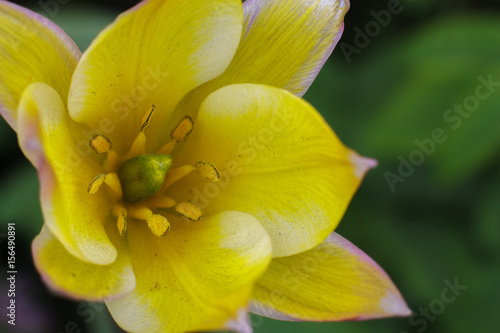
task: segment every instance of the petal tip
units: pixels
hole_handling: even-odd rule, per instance
[[[380,301],[380,306],[383,311],[389,316],[393,316],[404,317],[410,316],[412,314],[412,310],[408,306],[402,297],[398,292],[391,292]]]
[[[378,166],[378,161],[374,159],[370,158],[364,157],[355,152],[350,152],[349,157],[354,167],[354,174],[360,179],[362,179],[369,170]]]
[[[233,332],[240,333],[253,333],[253,329],[250,323],[250,322],[247,309],[243,308],[240,308],[237,312],[234,318],[233,318],[226,323],[225,328]]]

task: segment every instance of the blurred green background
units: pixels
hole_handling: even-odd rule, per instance
[[[388,272],[415,313],[414,317],[358,322],[328,323],[300,323],[280,322],[252,316],[255,332],[326,332],[347,333],[370,332],[419,333],[500,332],[500,131],[500,1],[466,0],[401,0],[401,11],[377,22],[381,10],[387,10],[390,1],[372,1],[353,1],[345,22],[345,33],[336,50],[305,97],[322,113],[344,143],[364,155],[378,159],[379,167],[369,173],[354,199],[337,231],[369,254]],[[4,318],[0,322],[0,332],[121,332],[102,305],[73,302],[49,295],[31,263],[30,243],[42,226],[38,197],[38,183],[35,171],[19,151],[15,133],[1,120],[0,229],[3,234],[8,222],[16,222],[18,241],[18,324],[13,331]],[[107,1],[106,6],[97,1],[71,1],[55,10],[44,7],[49,1],[16,1],[38,12],[44,12],[67,32],[83,51],[101,29],[111,22],[117,14],[133,5],[137,1]],[[453,302],[441,302],[442,292],[447,286],[447,282],[468,286]],[[3,277],[0,286],[0,301],[4,310],[7,286]]]

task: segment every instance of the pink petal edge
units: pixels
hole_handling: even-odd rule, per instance
[[[314,68],[304,79],[304,88],[300,92],[295,95],[302,97],[306,93],[309,88],[332,53],[342,36],[344,29],[344,24],[343,22],[338,32],[332,41],[330,46],[323,55],[322,60],[318,62]],[[251,18],[250,18],[246,33],[246,35],[251,28],[255,19],[259,14],[259,12],[264,5],[263,3],[266,1],[274,1],[272,0],[246,0],[243,4],[244,12],[246,17],[248,12],[253,13]],[[341,1],[339,7],[350,7],[350,3],[349,0],[333,0],[336,1]],[[332,2],[332,0],[322,0],[325,6]],[[303,0],[296,0],[299,1],[305,1]]]
[[[57,25],[47,18],[26,8],[10,2],[2,0],[0,0],[0,4],[3,4],[12,8],[17,11],[22,13],[36,22],[54,32],[56,36],[58,36],[64,46],[68,49],[75,59],[80,59],[82,54],[81,52],[73,40]],[[0,96],[0,113],[12,129],[17,132],[17,128],[15,126],[15,120],[7,116],[8,115],[7,110],[3,106],[3,102]]]
[[[326,241],[330,243],[339,245],[357,257],[361,261],[374,268],[378,273],[380,275],[391,281],[392,281],[386,272],[370,257],[364,252],[349,241],[337,233],[334,232],[329,235]],[[405,317],[411,315],[412,311],[408,307],[399,291],[395,288],[395,292],[387,294],[380,302],[380,306],[388,315]],[[359,317],[348,319],[349,320],[362,320],[388,317],[386,316],[374,317],[372,316],[359,316]]]
[[[370,169],[372,169],[378,166],[378,161],[374,159],[370,158],[364,157],[353,151],[351,151],[350,155],[349,153],[349,158],[354,165],[354,174],[360,179],[362,179]]]
[[[226,322],[225,329],[227,329],[237,333],[253,333],[253,329],[251,324],[250,321],[248,310],[246,308],[242,308],[240,309],[239,309],[235,317]]]
[[[364,316],[360,315],[355,317],[345,318],[341,320],[333,320],[326,318],[323,320],[317,320],[320,322],[358,321],[376,319],[391,317],[406,317],[412,314],[412,312],[407,305],[399,291],[395,287],[393,292],[389,291],[385,297],[380,302],[380,307],[385,313],[377,315]],[[329,235],[325,241],[327,243],[339,245],[357,257],[361,261],[372,267],[379,274],[392,282],[388,275],[376,262],[360,249],[343,237],[334,232]],[[249,308],[250,312],[263,316],[278,320],[287,321],[306,321],[284,313],[275,308],[268,306],[263,306],[262,304],[252,301]]]

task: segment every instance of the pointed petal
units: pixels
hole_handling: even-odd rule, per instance
[[[37,169],[40,181],[40,194],[44,221],[49,229],[71,254],[82,260],[97,264],[110,264],[116,259],[117,253],[115,247],[109,239],[104,228],[104,224],[110,217],[109,211],[110,205],[109,200],[104,191],[100,191],[94,195],[87,194],[87,187],[96,176],[102,172],[99,165],[87,156],[80,155],[73,135],[78,132],[78,128],[68,116],[62,101],[58,94],[55,90],[43,83],[36,83],[29,86],[25,91],[20,102],[18,118],[18,139],[22,150]]]
[[[240,83],[254,83],[272,86],[288,90],[298,96],[303,96],[316,77],[325,62],[332,52],[343,32],[343,19],[349,7],[349,0],[248,0],[243,3],[245,15],[242,40],[231,64],[224,74],[195,90],[184,102],[183,109],[190,113],[195,112],[204,99],[212,92],[226,85]]]
[[[138,133],[142,124],[142,118],[151,105],[156,105],[156,112],[147,131],[150,141],[160,145],[169,135],[164,130],[164,125],[169,119],[173,108],[186,93],[201,84],[221,74],[226,69],[235,53],[241,34],[243,15],[242,3],[237,0],[220,1],[216,0],[180,0],[170,1],[148,0],[141,3],[118,17],[116,21],[101,33],[84,54],[77,68],[72,82],[69,101],[69,111],[74,120],[87,124],[92,128],[99,129],[101,120],[106,118],[106,124],[114,130],[107,135],[119,150],[129,146],[134,136],[130,133]]]
[[[196,222],[187,222],[175,217],[169,217],[172,227],[169,233],[163,238],[155,237],[144,224],[130,223],[129,236],[129,243],[137,284],[136,290],[123,298],[106,303],[114,318],[124,330],[138,332],[172,332],[203,331],[226,328],[228,320],[235,317],[240,310],[247,305],[254,282],[265,270],[270,260],[271,246],[269,238],[256,219],[247,214],[236,212],[225,212],[214,216],[205,218]]]
[[[370,258],[351,243],[337,234],[333,233],[321,244],[312,250],[293,256],[274,259],[266,273],[257,283],[252,296],[251,312],[274,319],[285,320],[326,321],[361,320],[397,316],[409,316],[411,312],[396,287],[384,271]]]
[[[246,212],[258,218],[271,237],[273,244],[273,256],[286,256],[309,250],[323,241],[338,224],[352,196],[360,183],[362,174],[352,159],[356,154],[344,146],[317,112],[306,102],[284,90],[260,85],[244,84],[224,87],[208,97],[201,107],[199,115],[194,121],[194,128],[185,145],[174,158],[174,163],[181,165],[193,165],[198,160],[208,161],[219,169],[222,179],[217,183],[200,183],[198,175],[192,175],[172,186],[171,195],[177,198],[183,194],[182,200],[190,200],[210,214],[231,209]]]
[[[250,321],[249,314],[246,308],[241,308],[237,313],[235,318],[232,319],[227,322],[226,321],[225,329],[232,331],[230,332],[241,333],[253,333],[253,329]]]
[[[119,238],[118,233],[114,232],[113,242],[119,252],[116,262],[109,265],[94,265],[80,260],[68,253],[64,247],[51,233],[45,226],[39,235],[35,238],[32,248],[35,265],[50,289],[57,293],[77,300],[100,301],[119,298],[135,289],[135,278],[124,239]]]
[[[331,53],[342,35],[343,29],[343,18],[349,7],[349,1],[345,0],[249,0],[244,3],[245,18],[244,31],[244,36],[234,60],[225,75],[232,76],[230,83],[260,83],[286,89],[300,97],[304,94]]]
[[[24,8],[6,1],[0,1],[0,61],[1,65],[0,80],[0,113],[14,130],[17,130],[17,110],[19,101],[23,92],[31,83],[40,82],[50,85],[60,94],[65,102],[68,94],[71,77],[77,62],[81,54],[72,40],[57,26],[49,20],[42,16]]]

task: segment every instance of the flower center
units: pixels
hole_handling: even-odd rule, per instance
[[[146,154],[146,136],[144,132],[148,127],[156,108],[152,106],[150,110],[145,114],[139,134],[134,141],[129,151],[121,157],[113,150],[111,141],[103,135],[97,135],[91,139],[89,143],[96,153],[107,155],[103,166],[107,173],[100,174],[88,185],[88,194],[96,194],[103,184],[107,185],[113,200],[113,208],[112,212],[116,219],[118,231],[122,236],[126,234],[129,219],[146,221],[150,229],[157,237],[164,237],[170,229],[170,224],[166,217],[154,211],[169,209],[173,209],[176,214],[193,221],[200,220],[203,216],[202,210],[190,202],[177,202],[173,199],[164,195],[166,189],[176,182],[194,171],[212,182],[217,182],[220,178],[220,174],[214,165],[205,161],[199,161],[194,166],[186,165],[172,169],[173,159],[170,155],[177,143],[184,142],[193,129],[194,124],[191,118],[186,116],[171,133],[172,141],[166,144],[153,154]]]
[[[166,175],[172,164],[172,159],[170,155],[166,154],[142,154],[127,160],[122,164],[118,172],[119,177],[123,192],[123,201],[130,203],[136,202],[150,197],[158,192],[162,188]]]

